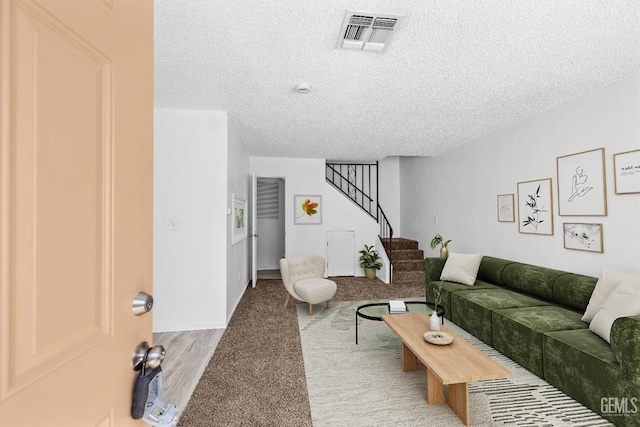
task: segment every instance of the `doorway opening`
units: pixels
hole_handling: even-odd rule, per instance
[[[258,279],[280,279],[279,260],[285,256],[285,214],[284,204],[285,182],[284,178],[273,178],[257,177],[256,215],[257,226],[258,232],[256,262]]]

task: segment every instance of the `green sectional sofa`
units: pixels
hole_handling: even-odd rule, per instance
[[[481,261],[476,280],[472,286],[442,280],[441,302],[446,311],[445,317],[602,416],[618,426],[640,426],[640,316],[618,318],[612,326],[610,344],[589,329],[589,324],[581,320],[597,282],[597,278],[491,257],[485,255]],[[426,300],[434,302],[434,291],[439,286],[441,273],[446,260],[441,258],[425,258]]]

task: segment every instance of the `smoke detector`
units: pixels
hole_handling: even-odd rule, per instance
[[[343,23],[337,45],[337,49],[383,52],[386,50],[392,38],[398,24],[403,17],[398,15],[384,14],[385,15],[362,12],[347,11]]]
[[[311,89],[309,84],[305,82],[300,82],[302,83],[298,83],[295,88],[296,92],[303,94],[309,93]]]

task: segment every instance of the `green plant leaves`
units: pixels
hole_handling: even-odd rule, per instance
[[[361,255],[359,259],[361,268],[369,268],[373,269],[378,270],[382,267],[382,263],[379,261],[381,258],[376,250],[374,250],[374,246],[369,246],[365,244],[365,249],[360,250],[359,252]]]

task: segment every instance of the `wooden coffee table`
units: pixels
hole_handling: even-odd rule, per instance
[[[425,313],[408,313],[404,314],[391,314],[382,316],[383,321],[396,333],[403,343],[402,352],[402,371],[427,370],[427,404],[438,404],[447,403],[463,422],[468,426],[470,422],[468,385],[470,382],[511,377],[511,372],[445,327],[441,325],[441,331],[451,334],[454,338],[452,344],[441,346],[428,343],[424,340],[424,333],[429,331],[429,316]],[[444,385],[448,385],[448,397],[444,395]]]

